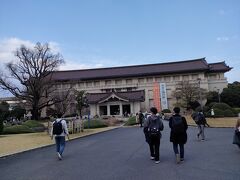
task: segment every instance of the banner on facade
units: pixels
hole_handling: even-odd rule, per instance
[[[166,83],[160,83],[160,93],[161,101],[161,105],[162,111],[164,109],[168,109],[167,94],[166,87]]]
[[[156,82],[155,82],[153,88],[153,97],[154,107],[156,107],[159,113],[160,110],[161,111],[160,95],[160,91],[159,84]]]

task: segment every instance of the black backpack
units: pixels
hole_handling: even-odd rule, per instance
[[[54,120],[53,127],[53,135],[60,135],[63,131],[62,123],[61,122],[62,120],[58,121],[59,122],[55,121]]]
[[[163,130],[163,125],[159,117],[157,118],[159,119],[155,120],[150,119],[149,123],[150,123],[148,131],[150,136],[156,136],[161,134],[160,131],[161,130]],[[161,124],[160,129],[159,127],[159,123]]]
[[[172,116],[172,131],[175,133],[183,133],[185,131],[185,127],[181,116]]]

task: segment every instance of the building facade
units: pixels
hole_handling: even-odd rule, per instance
[[[220,93],[227,86],[228,82],[224,75],[227,72],[232,69],[224,63],[226,62],[209,63],[203,58],[198,59],[175,62],[168,63],[152,64],[129,66],[105,68],[65,71],[55,71],[52,77],[59,92],[72,87],[77,90],[85,90],[87,93],[87,97],[90,108],[90,113],[91,117],[98,115],[115,116],[122,116],[128,114],[136,114],[139,110],[146,111],[153,106],[158,106],[159,110],[166,108],[172,109],[177,99],[173,96],[173,92],[176,90],[176,86],[179,82],[184,81],[199,83],[199,88],[204,89],[207,91],[217,91]],[[75,106],[73,102],[68,113],[72,113],[76,112]]]

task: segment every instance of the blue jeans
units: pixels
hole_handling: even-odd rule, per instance
[[[62,155],[65,147],[65,136],[56,136],[55,138],[56,146],[56,150],[59,154],[60,152],[60,155]]]
[[[184,144],[179,144],[173,143],[173,149],[175,154],[179,154],[178,148],[178,144],[180,148],[180,158],[183,159],[184,159]]]

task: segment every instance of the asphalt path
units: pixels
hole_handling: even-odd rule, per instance
[[[188,132],[188,141],[185,147],[185,162],[176,165],[172,145],[169,141],[169,129],[166,121],[162,137],[160,151],[160,164],[155,164],[150,158],[148,145],[146,144],[142,128],[138,127],[124,127],[78,139],[67,142],[63,160],[59,161],[55,153],[55,146],[51,146],[30,151],[3,158],[0,158],[0,179],[3,180],[157,180],[155,179],[168,180],[240,180],[240,149],[236,146],[232,144],[233,129],[229,128],[207,128],[205,133],[206,135],[206,141],[202,142],[197,141],[196,136],[197,129],[194,127],[189,127]]]

